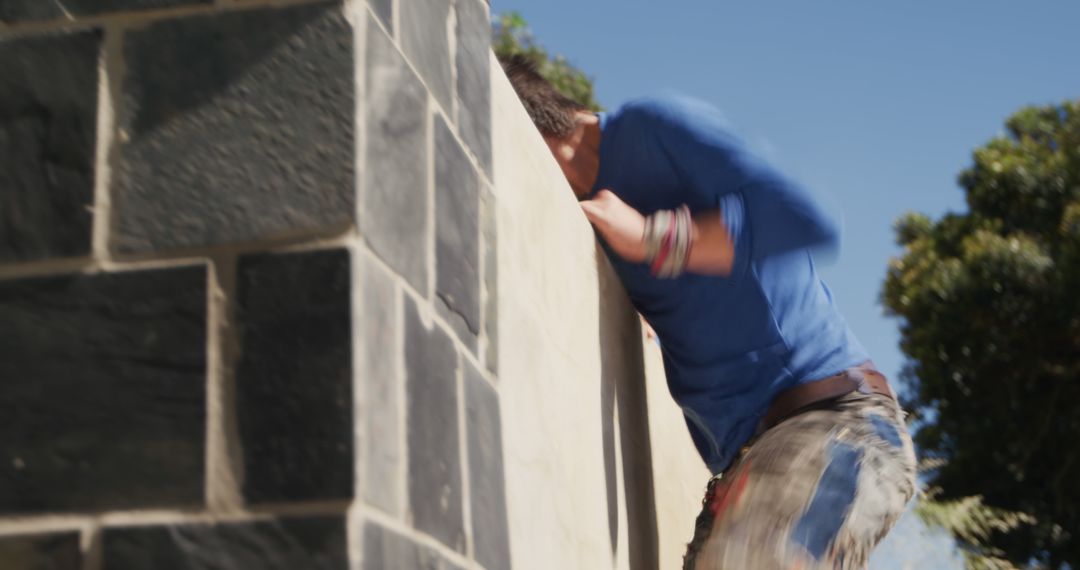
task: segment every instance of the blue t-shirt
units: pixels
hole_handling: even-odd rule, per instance
[[[735,243],[734,267],[729,277],[687,274],[671,280],[651,277],[648,265],[623,261],[600,239],[632,301],[660,337],[669,391],[682,409],[694,441],[705,462],[714,473],[725,469],[741,446],[750,439],[769,404],[780,391],[795,385],[826,377],[868,360],[868,355],[851,332],[815,269],[810,248],[836,247],[839,228],[797,183],[785,177],[751,153],[732,133],[715,108],[690,99],[668,97],[636,100],[611,113],[601,113],[600,166],[593,193],[607,188],[645,215],[686,204],[694,213],[719,210]]]

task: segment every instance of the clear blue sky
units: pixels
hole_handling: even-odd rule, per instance
[[[927,0],[875,2],[844,0],[647,1],[643,0],[492,0],[492,13],[516,10],[525,17],[538,40],[552,52],[561,53],[595,78],[599,102],[610,108],[629,98],[673,90],[705,99],[718,106],[746,138],[780,167],[829,198],[844,215],[845,229],[840,257],[822,270],[851,326],[884,371],[895,378],[902,364],[897,321],[884,317],[877,297],[889,258],[897,253],[890,225],[904,211],[917,210],[936,218],[948,210],[964,210],[963,194],[954,180],[969,163],[972,150],[1000,132],[1005,118],[1023,105],[1053,103],[1080,95],[1080,2],[1069,0]],[[874,568],[935,568],[902,556],[899,548],[895,558],[875,564]]]

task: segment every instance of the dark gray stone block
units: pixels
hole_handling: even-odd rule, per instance
[[[473,354],[477,354],[479,345],[478,336],[471,330],[466,322],[459,313],[455,312],[442,298],[437,298],[434,302],[436,313],[445,321],[449,324],[455,335]]]
[[[404,459],[399,439],[403,426],[399,411],[400,401],[401,376],[399,363],[402,340],[398,317],[400,311],[395,283],[375,262],[365,262],[362,268],[361,282],[363,305],[360,309],[362,334],[359,375],[364,387],[366,435],[364,449],[364,497],[366,501],[391,514],[400,515],[403,503],[404,483],[400,468]]]
[[[469,159],[443,120],[436,116],[435,124],[436,244],[436,293],[454,314],[454,318],[463,320],[470,336],[475,337],[480,330],[479,251],[479,178]]]
[[[51,0],[47,1],[37,0],[3,0],[0,4],[0,21],[7,22],[66,18],[68,14],[76,18],[99,15],[112,12],[149,10],[167,8],[185,5],[210,5],[214,0]]]
[[[373,10],[387,30],[393,31],[393,0],[369,0],[369,3]]]
[[[451,329],[454,329],[454,335],[468,348],[470,353],[477,354],[480,350],[480,340],[465,322],[461,315],[449,307],[445,300],[441,298],[436,298],[434,302],[435,306],[435,313],[442,317],[444,321],[449,324]]]
[[[458,438],[457,355],[449,337],[438,328],[426,329],[421,321],[414,302],[405,302],[405,343],[409,476],[409,497],[416,528],[431,535],[457,551],[464,552],[465,546],[462,499],[462,480]]]
[[[366,117],[366,153],[361,230],[372,249],[419,292],[426,294],[428,290],[428,211],[427,94],[420,80],[414,75],[389,38],[376,25],[369,25],[367,34]]]
[[[48,35],[0,42],[0,187],[4,195],[0,202],[0,261],[21,261],[86,254],[90,252],[93,196],[98,74],[96,69],[101,35],[93,31],[64,35]],[[9,5],[0,2],[0,11]]]
[[[119,137],[119,161],[113,198],[114,233],[112,247],[122,253],[247,241],[343,228],[354,219],[354,96],[352,32],[337,5],[318,4],[276,9],[239,11],[164,21],[125,34],[124,50],[127,64],[119,124],[126,136]]]
[[[345,498],[353,496],[353,458],[350,272],[349,254],[343,250],[241,256],[238,267],[236,321],[240,338],[240,358],[236,368],[237,410],[244,465],[243,494],[251,502]]]
[[[20,535],[0,537],[0,562],[5,570],[81,570],[82,564],[79,542],[81,537],[77,531],[36,535]]]
[[[452,70],[451,65],[448,32],[448,22],[451,0],[403,0],[399,2],[401,34],[400,42],[404,53],[417,69],[426,84],[445,111],[450,113],[453,97]]]
[[[210,524],[105,528],[102,541],[103,570],[345,570],[349,569],[346,542],[346,523],[343,515],[282,518],[276,520]]]
[[[492,175],[490,58],[491,48],[491,28],[487,12],[482,0],[457,0],[455,5],[457,17],[456,35],[457,39],[456,63],[457,67],[456,89],[459,103],[458,114],[459,133],[490,179]]]
[[[472,365],[466,363],[464,373],[466,405],[468,450],[470,475],[472,530],[476,559],[486,568],[509,569],[510,565],[509,543],[501,431],[500,408],[498,394]]]
[[[490,189],[486,188],[482,191],[482,250],[484,257],[484,282],[486,290],[484,328],[487,344],[485,352],[485,365],[489,371],[497,374],[498,358],[498,261],[497,239],[496,200]]]
[[[430,548],[419,544],[393,531],[371,522],[364,526],[363,545],[363,557],[362,570],[408,569],[413,570],[457,570],[461,568],[451,563]]]
[[[85,275],[71,275],[0,282],[0,432],[3,450],[0,460],[0,512],[15,513],[191,506],[203,503],[206,372],[206,267],[193,267]]]

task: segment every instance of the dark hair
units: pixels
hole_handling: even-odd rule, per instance
[[[587,107],[563,95],[546,79],[539,73],[536,62],[525,55],[516,54],[508,56],[500,56],[499,60],[514,89],[538,130],[546,137],[561,139],[568,137],[574,130],[576,121],[575,116],[578,111],[587,111]]]

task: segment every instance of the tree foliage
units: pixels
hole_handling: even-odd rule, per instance
[[[1005,132],[974,152],[974,164],[959,175],[969,212],[949,214],[934,222],[922,214],[907,214],[896,223],[896,235],[904,254],[890,262],[882,297],[889,312],[902,318],[902,348],[909,359],[904,374],[908,396],[905,406],[914,411],[921,426],[915,438],[924,456],[941,462],[929,475],[930,483],[940,489],[942,503],[967,501],[967,511],[1024,513],[1024,522],[1007,528],[988,526],[983,534],[952,531],[966,545],[1021,567],[1031,565],[1080,568],[1080,101],[1023,109],[1008,119]]]
[[[970,570],[1018,570],[1016,566],[1003,557],[1005,553],[990,542],[994,534],[1011,532],[1020,527],[1032,524],[1035,520],[1026,514],[1007,511],[985,505],[982,497],[977,495],[954,500],[936,500],[935,496],[940,494],[940,489],[932,489],[926,496],[921,498],[916,506],[916,512],[923,522],[930,526],[942,528],[948,531],[966,547],[963,552],[966,567]]]
[[[493,49],[499,57],[521,54],[531,59],[537,64],[539,72],[559,90],[562,94],[594,111],[603,110],[594,97],[593,79],[572,64],[562,55],[550,55],[534,38],[524,18],[518,12],[508,12],[500,15],[493,23]]]

